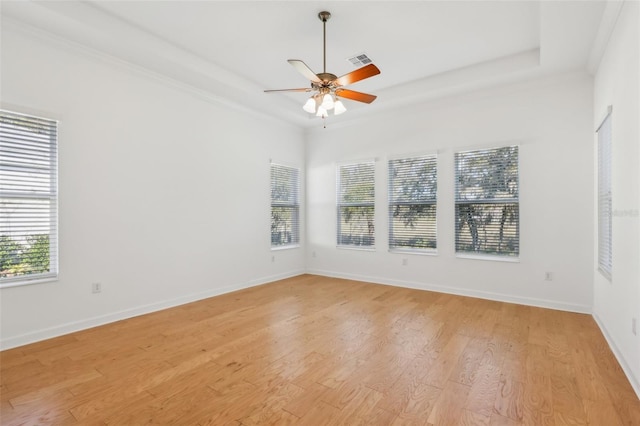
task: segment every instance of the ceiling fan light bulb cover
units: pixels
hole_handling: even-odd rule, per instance
[[[312,97],[310,97],[306,102],[303,107],[303,110],[309,113],[315,113],[316,111],[316,102],[314,98]]]
[[[339,100],[336,100],[335,104],[334,102],[334,115],[339,115],[343,113],[347,110],[343,103]]]
[[[327,115],[327,111],[323,106],[319,106],[317,111],[316,116],[321,117],[326,117]]]
[[[333,98],[331,94],[325,94],[323,97],[322,103],[321,105],[325,110],[329,110],[333,108],[334,107],[334,103]]]

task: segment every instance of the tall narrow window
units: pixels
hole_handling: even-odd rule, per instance
[[[612,269],[612,179],[611,174],[612,170],[611,166],[612,158],[612,136],[611,115],[610,110],[606,117],[597,131],[598,137],[598,269],[609,279],[611,279]]]
[[[374,235],[374,162],[340,165],[338,169],[337,184],[337,246],[365,247],[369,248],[373,247],[375,242]]]
[[[300,238],[299,213],[299,169],[291,167],[275,164],[271,164],[271,248],[299,246]]]
[[[44,279],[51,279],[57,277],[58,258],[57,201],[57,121],[0,110],[0,286],[9,286]]]
[[[406,250],[427,251],[436,249],[436,212],[437,172],[436,155],[393,160],[389,160],[389,250]]]
[[[455,153],[455,178],[456,252],[474,254],[508,256],[519,256],[519,190],[518,167],[518,146],[510,146],[498,148],[461,152]]]

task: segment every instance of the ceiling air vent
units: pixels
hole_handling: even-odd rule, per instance
[[[355,55],[352,57],[348,58],[348,61],[355,67],[359,67],[372,63],[372,60],[364,53],[360,53],[362,54]]]

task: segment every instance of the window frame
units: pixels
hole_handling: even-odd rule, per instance
[[[376,160],[363,160],[338,164],[336,168],[336,247],[342,249],[348,249],[368,251],[375,251],[375,170]],[[342,234],[341,220],[342,216],[342,210],[349,207],[371,209],[370,220],[367,224],[367,229],[373,229],[368,233],[369,237],[364,234],[360,234],[361,241],[366,238],[370,238],[371,244],[345,244]],[[343,188],[341,176],[343,168],[353,168],[362,166],[371,167],[370,175],[371,179],[371,189],[370,200],[366,200],[362,199],[349,202],[342,200],[344,192],[348,189]]]
[[[37,272],[4,277],[0,275],[0,288],[5,288],[57,281],[59,276],[59,219],[58,158],[60,127],[60,121],[54,118],[47,118],[34,114],[19,112],[13,109],[0,108],[1,121],[12,119],[30,121],[22,127],[22,134],[14,133],[4,123],[0,121],[0,147],[14,154],[12,165],[8,160],[4,167],[8,178],[2,186],[2,173],[0,169],[0,200],[11,200],[27,202],[40,201],[48,205],[45,209],[47,219],[40,219],[32,227],[48,227],[47,232],[22,236],[25,240],[36,235],[47,235],[48,263],[46,272]],[[25,231],[25,224],[19,224],[12,229],[8,219],[6,227],[9,235]],[[42,182],[42,177],[38,177],[35,169],[46,170],[48,175],[46,189],[38,181]],[[34,162],[47,160],[44,165],[37,166],[23,164],[26,158],[35,158]],[[35,132],[36,127],[51,131],[47,138],[38,136]],[[33,205],[22,208],[30,209],[31,215],[37,206]],[[4,228],[4,223],[0,221],[0,228]],[[12,190],[10,181],[15,182]],[[18,174],[12,176],[11,172]]]
[[[388,251],[394,253],[402,253],[421,254],[436,255],[438,246],[437,199],[438,159],[437,153],[426,153],[409,156],[396,157],[388,159]],[[394,212],[396,208],[402,206],[434,206],[433,214],[435,222],[433,228],[433,236],[434,248],[429,247],[425,248],[413,246],[392,245],[395,236],[393,223],[394,219]],[[433,199],[418,201],[400,201],[394,198],[395,190],[393,172],[396,163],[400,162],[417,161],[421,160],[428,162],[432,162],[433,174],[431,178],[434,182],[434,192]],[[414,235],[419,236],[419,234]]]
[[[280,163],[270,162],[270,221],[271,225],[270,240],[270,250],[284,250],[288,249],[299,248],[301,243],[300,208],[300,192],[301,184],[300,180],[301,172],[300,168]],[[279,244],[274,245],[274,227],[273,223],[274,217],[274,208],[281,208],[290,209],[292,213],[291,224],[291,233],[292,237],[291,242],[287,243]],[[289,200],[282,200],[274,199],[274,169],[287,170],[292,171],[291,175],[294,181],[286,182],[287,187],[293,194]]]
[[[454,213],[455,233],[454,248],[456,257],[483,260],[490,260],[512,262],[519,262],[521,253],[520,238],[520,146],[515,144],[501,146],[483,147],[458,151],[454,152],[454,179],[455,183],[454,200]],[[499,150],[508,148],[514,149],[516,157],[515,165],[516,167],[516,177],[515,181],[516,193],[514,197],[472,198],[462,198],[460,192],[461,168],[458,161],[460,155],[475,153],[485,153],[488,155]],[[516,252],[512,254],[505,252],[504,253],[484,250],[479,250],[473,251],[460,249],[460,231],[461,233],[460,218],[460,207],[466,205],[470,206],[479,205],[483,207],[503,205],[505,206],[512,205],[516,208],[510,213],[516,216],[515,225]],[[479,187],[484,191],[484,187]]]
[[[612,281],[613,263],[613,246],[612,242],[613,230],[612,162],[613,135],[612,120],[612,106],[608,106],[606,114],[601,123],[596,130],[597,140],[597,253],[597,258],[598,270],[608,281]]]

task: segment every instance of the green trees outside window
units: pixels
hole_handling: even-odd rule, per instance
[[[519,201],[518,146],[508,146],[499,148],[461,152],[455,153],[456,191],[455,205],[456,217],[456,252],[508,256],[519,256]]]
[[[6,235],[0,236],[0,277],[10,277],[14,276],[45,273],[50,271],[50,251],[49,236],[45,234],[29,235],[23,244]]]
[[[436,155],[418,157],[392,160],[389,161],[389,249],[394,250],[408,249],[413,250],[436,250],[436,209],[437,187],[437,159]]]
[[[374,215],[375,211],[374,204],[374,162],[340,165],[338,169],[337,220],[337,246],[373,247],[375,242]]]

